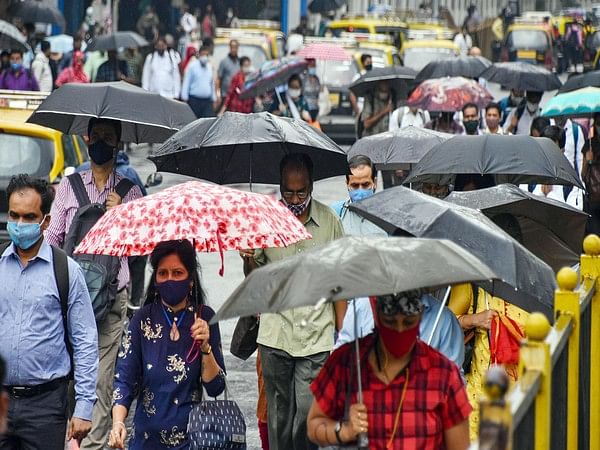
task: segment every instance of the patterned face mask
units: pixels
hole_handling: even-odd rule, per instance
[[[305,212],[309,205],[311,198],[310,193],[305,200],[301,203],[297,204],[293,204],[289,203],[284,199],[282,199],[283,202],[286,207],[297,217],[301,215]]]

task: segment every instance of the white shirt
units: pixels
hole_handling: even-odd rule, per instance
[[[576,171],[580,181],[581,181],[581,170],[583,166],[583,150],[585,143],[586,136],[583,127],[574,124],[572,120],[567,119],[563,128],[565,132],[565,140],[564,155],[575,170]],[[582,209],[583,193],[579,188],[575,187],[574,186],[567,199],[567,202],[578,209]],[[577,143],[575,142],[574,127],[578,127]],[[555,122],[552,118],[550,123],[555,124]]]
[[[142,87],[146,90],[158,93],[164,97],[173,98],[177,98],[180,96],[181,80],[177,59],[172,51],[165,51],[162,57],[156,52],[151,53],[146,58],[143,69],[142,80]]]
[[[471,36],[468,33],[466,36],[461,33],[458,33],[454,38],[454,42],[460,49],[461,56],[467,56],[469,50],[473,45]]]
[[[389,131],[390,131],[411,126],[422,128],[430,121],[430,116],[428,111],[424,111],[420,109],[415,113],[412,113],[409,107],[406,106],[400,107],[393,111],[389,123]],[[401,116],[401,120],[399,124],[399,116]]]
[[[565,201],[564,194],[564,187],[561,185],[551,185],[552,189],[546,196],[542,191],[542,185],[538,183],[532,193],[540,196],[552,199],[568,204],[573,207],[582,210],[583,204],[582,192],[578,187],[573,187],[566,200]],[[527,185],[521,185],[524,186],[524,190],[527,190]]]
[[[522,115],[517,125],[517,132],[512,134],[519,135],[530,135],[530,131],[532,120],[539,115],[540,109],[536,110],[533,114],[525,107]],[[507,117],[506,121],[504,125],[504,130],[507,131],[511,124],[512,118],[517,112],[518,108],[514,107],[510,112]]]
[[[483,131],[483,134],[490,134],[503,135],[507,135],[512,134],[507,132],[500,126],[499,124],[495,133],[492,133],[489,128],[490,127],[486,127]]]
[[[37,81],[41,92],[51,92],[53,87],[53,81],[51,69],[49,63],[49,59],[40,50],[36,55],[31,65],[31,71],[33,75]]]
[[[196,17],[188,12],[185,12],[181,18],[180,20],[180,24],[186,34],[190,34],[192,31],[196,29],[197,25],[197,21]]]

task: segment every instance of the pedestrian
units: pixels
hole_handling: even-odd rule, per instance
[[[95,82],[104,82],[125,81],[129,81],[129,69],[127,62],[118,58],[117,50],[108,50],[108,60],[102,63],[99,67],[96,74]]]
[[[31,71],[33,75],[38,82],[39,87],[42,92],[51,92],[53,88],[53,81],[52,72],[50,66],[50,61],[51,47],[48,41],[45,40],[40,43],[40,48],[31,64]]]
[[[392,112],[389,123],[389,131],[393,131],[398,129],[402,129],[410,126],[422,128],[431,120],[429,112],[420,108],[411,106],[401,106]]]
[[[180,65],[180,70],[181,76],[184,76],[187,69],[190,63],[197,60],[197,56],[198,50],[194,45],[187,45],[185,52],[185,56],[183,60]],[[209,62],[212,67],[212,63],[209,57]]]
[[[140,16],[136,25],[137,32],[145,38],[149,43],[154,43],[159,36],[158,29],[160,21],[152,5],[147,5],[142,16]]]
[[[39,86],[31,71],[23,67],[23,51],[16,49],[10,50],[10,69],[4,70],[0,78],[0,89],[10,90],[39,91]]]
[[[541,137],[544,129],[551,125],[550,119],[546,117],[538,116],[532,122],[530,128],[530,135],[533,137]]]
[[[450,191],[450,186],[452,182],[452,178],[446,175],[444,176],[440,176],[440,179],[435,183],[430,182],[426,182],[422,183],[421,188],[421,192],[427,195],[440,199],[444,199],[449,195]]]
[[[367,433],[370,448],[406,448],[464,450],[469,447],[468,420],[471,408],[458,367],[437,351],[419,339],[419,324],[423,315],[422,290],[370,298],[376,327],[374,333],[359,340],[361,364],[357,368],[355,344],[347,344],[334,351],[310,387],[314,397],[308,420],[308,435],[310,440],[321,447],[356,445],[360,433]],[[363,404],[357,401],[358,388],[356,381],[358,370],[362,373]]]
[[[108,60],[107,53],[108,52],[100,51],[87,52],[86,60],[84,65],[84,69],[90,80],[90,82],[95,82],[97,73],[99,68],[102,64]]]
[[[73,49],[63,55],[59,69],[61,73],[65,68],[72,66],[72,59],[75,53],[75,52],[82,51],[82,45],[83,41],[82,37],[80,33],[75,33],[73,37]],[[85,53],[84,55],[84,63],[85,61]]]
[[[250,58],[244,56],[240,58],[240,66],[241,70],[233,77],[229,89],[219,113],[220,116],[226,111],[245,113],[251,113],[257,100],[252,97],[245,99],[240,99],[240,95],[244,88],[246,76],[253,71]]]
[[[137,86],[141,85],[143,59],[141,54],[139,50],[135,47],[131,47],[126,49],[123,55],[123,59],[126,63],[129,71],[129,82]]]
[[[474,45],[471,37],[468,32],[466,24],[462,27],[460,32],[455,35],[453,42],[459,47],[461,56],[467,56],[470,48]]]
[[[84,63],[84,54],[80,51],[76,51],[71,58],[72,62],[71,66],[65,68],[59,75],[56,81],[57,88],[67,83],[89,83],[89,79],[84,70],[83,71]]]
[[[482,134],[494,134],[503,135],[507,134],[500,125],[501,109],[498,103],[492,102],[486,106],[485,111],[485,117],[486,127]]]
[[[566,28],[564,36],[565,45],[565,49],[569,66],[568,69],[571,73],[575,72],[579,73],[583,72],[583,31],[581,26],[576,20],[566,25]]]
[[[229,43],[229,52],[227,56],[220,61],[217,74],[217,93],[219,101],[226,96],[232,79],[235,74],[239,72],[240,68],[240,62],[238,56],[239,42],[233,38]]]
[[[167,47],[167,51],[173,58],[178,66],[181,64],[181,56],[177,50],[175,49],[176,45],[174,37],[170,34],[168,33],[164,36]]]
[[[277,96],[274,100],[270,108],[270,112],[278,116],[289,117],[299,120],[303,120],[307,122],[311,122],[311,119],[306,102],[302,93],[302,82],[300,76],[296,74],[288,78],[287,89],[282,100]]]
[[[586,233],[600,234],[600,113],[595,113],[593,119],[593,125],[590,131],[590,146],[586,147],[585,156],[585,163],[582,164],[582,169],[581,173],[586,189],[584,200],[584,211],[590,215],[586,229]]]
[[[312,307],[295,309],[275,314],[261,314],[258,335],[259,353],[264,381],[264,389],[259,389],[259,406],[266,396],[269,446],[271,450],[311,448],[306,431],[306,421],[312,398],[309,389],[309,385],[325,362],[334,344],[334,330],[341,328],[345,310],[345,302],[337,302],[335,306],[327,303],[316,310]],[[298,153],[285,155],[280,164],[280,189],[283,204],[304,224],[312,239],[296,243],[284,248],[245,250],[240,253],[244,261],[244,273],[249,273],[257,267],[303,252],[341,237],[343,233],[340,221],[329,207],[312,198],[313,186],[313,165],[309,155]],[[308,321],[309,326],[299,326],[304,321]]]
[[[0,253],[0,278],[3,288],[0,298],[0,316],[4,318],[0,332],[0,354],[7,362],[9,369],[3,384],[10,398],[7,433],[0,436],[0,449],[15,449],[63,450],[65,446],[65,435],[80,442],[92,428],[92,409],[96,398],[95,387],[98,365],[98,343],[93,310],[83,274],[79,266],[59,249],[53,249],[43,235],[50,222],[50,211],[55,191],[47,182],[23,174],[12,177],[7,188],[8,204],[8,220],[7,229],[11,242]],[[75,406],[67,432],[67,390],[69,374],[73,374],[75,390]]]
[[[573,120],[565,116],[558,116],[551,120],[556,125],[564,131],[564,144],[561,148],[565,156],[579,177],[583,166],[583,156],[585,149],[590,147],[586,145],[586,134],[582,126]],[[577,208],[582,210],[583,198],[583,192],[578,188],[574,186],[564,186],[564,201]]]
[[[364,97],[356,97],[350,90],[349,95],[352,110],[355,116],[359,117],[364,105]],[[361,76],[365,74],[373,68],[372,61],[372,54],[362,53],[360,59],[360,74]]]
[[[181,90],[181,99],[189,104],[197,118],[213,117],[217,99],[212,67],[208,61],[208,48],[202,47],[199,52],[198,59],[190,64],[188,69],[185,73]]]
[[[9,404],[9,398],[5,388],[4,388],[6,377],[7,368],[4,360],[0,355],[0,437],[6,433],[7,427],[8,414]]]
[[[106,318],[97,324],[99,348],[99,367],[96,390],[98,399],[94,407],[93,416],[93,426],[91,432],[83,442],[81,448],[87,450],[102,450],[110,427],[110,419],[113,375],[127,302],[127,293],[126,288],[130,277],[127,258],[122,256],[117,277],[112,283],[117,284],[117,294],[112,307]],[[115,192],[124,176],[115,170],[115,159],[121,139],[121,122],[113,120],[91,118],[88,125],[89,144],[88,149],[91,161],[91,169],[79,173],[90,202],[102,204],[108,209],[143,196],[138,186],[132,186],[125,195],[121,196]],[[56,198],[52,206],[50,224],[46,232],[46,239],[53,245],[62,247],[73,223],[80,206],[70,178],[66,177],[62,180],[57,189]]]
[[[479,127],[480,123],[480,115],[479,108],[476,104],[472,103],[467,103],[463,106],[462,110],[464,133],[462,134],[471,135],[478,135],[482,134],[482,133]]]
[[[188,3],[184,3],[182,7],[182,14],[179,23],[184,32],[187,39],[187,42],[191,41],[191,36],[192,32],[196,31],[198,26],[197,19],[190,11],[190,7]]]
[[[571,193],[571,189],[566,189],[573,186],[568,186],[544,184],[537,184],[531,193],[556,200],[564,203],[568,203],[572,206],[582,208],[581,201],[577,202],[578,198],[574,196],[569,199],[569,194]],[[561,153],[565,154],[566,135],[566,131],[558,125],[549,125],[542,131],[541,136],[550,139],[556,144],[557,148]]]
[[[457,174],[454,179],[454,185],[453,190],[459,192],[470,191],[488,188],[492,187],[496,185],[495,180],[493,175],[489,174],[482,174],[484,175],[469,173],[467,174]]]
[[[236,14],[235,14],[233,9],[234,8],[230,7],[227,9],[225,25],[228,28],[240,28],[240,21]]]
[[[383,132],[389,129],[390,114],[395,107],[395,102],[389,81],[378,81],[375,92],[371,92],[365,96],[364,105],[361,114],[360,119],[363,129],[361,137],[369,136]]]
[[[202,38],[209,38],[213,39],[215,36],[217,24],[217,20],[212,8],[212,4],[207,4],[205,9],[205,13],[201,21],[201,34]]]
[[[322,87],[316,71],[316,59],[307,59],[308,66],[307,71],[303,78],[303,93],[307,106],[311,121],[316,121],[319,111],[319,95],[322,91]]]
[[[5,70],[9,70],[11,66],[10,59],[10,52],[6,50],[2,50],[0,53],[0,77]]]
[[[499,14],[492,23],[491,29],[493,34],[493,39],[491,43],[492,62],[499,62],[502,50],[502,43],[504,39],[504,32],[503,19],[502,14]]]
[[[458,121],[454,119],[455,113],[447,111],[441,111],[439,115],[426,124],[424,128],[430,129],[441,132],[459,135],[461,134],[465,134],[464,128]]]
[[[147,293],[144,307],[134,315],[124,335],[117,362],[114,384],[112,419],[112,428],[109,439],[109,446],[123,449],[127,440],[127,431],[124,423],[128,415],[132,402],[138,400],[133,423],[134,432],[128,448],[132,450],[139,449],[189,449],[189,442],[187,437],[188,417],[199,391],[206,390],[208,397],[216,397],[225,390],[224,372],[225,368],[218,324],[208,325],[215,313],[207,304],[198,272],[199,267],[192,243],[186,240],[160,242],[150,256],[153,271]],[[196,358],[189,357],[195,349],[202,354]]]
[[[156,40],[154,52],[146,56],[143,68],[142,79],[142,87],[146,90],[158,93],[164,97],[173,98],[179,98],[181,89],[181,79],[177,60],[172,51],[168,51],[167,43],[164,37],[160,37]]]
[[[518,107],[512,109],[508,115],[504,126],[504,130],[516,135],[525,135],[529,134],[532,121],[535,118],[541,113],[540,103],[543,93],[538,91],[526,91],[525,98],[526,102],[521,102]]]
[[[512,88],[508,96],[502,98],[498,103],[501,109],[501,120],[500,125],[504,127],[507,118],[512,109],[518,107],[524,100],[524,91],[520,89],[516,89]]]

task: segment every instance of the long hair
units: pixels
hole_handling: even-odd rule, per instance
[[[172,240],[162,242],[157,245],[150,256],[150,262],[153,270],[146,294],[145,304],[149,304],[153,302],[157,302],[159,297],[155,286],[157,269],[162,259],[170,255],[175,254],[178,256],[188,272],[193,285],[190,297],[190,302],[195,306],[199,306],[205,304],[205,294],[200,282],[200,267],[196,258],[195,250],[189,240]]]

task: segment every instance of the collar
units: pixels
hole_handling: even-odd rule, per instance
[[[50,246],[42,236],[42,242],[37,254],[28,261],[32,261],[36,259],[41,259],[48,262],[52,262],[52,250]],[[8,257],[12,255],[17,258],[19,258],[15,244],[11,243],[5,251],[0,257]]]
[[[321,219],[320,214],[319,205],[316,205],[316,200],[312,197],[312,193],[311,195],[311,200],[309,206],[309,212],[308,217],[304,224],[305,225],[312,221],[316,224],[315,225],[319,227]]]
[[[81,171],[80,174],[84,183],[85,184],[89,185],[94,184],[93,172],[92,169]],[[106,186],[111,186],[113,182],[113,179],[115,175],[115,170],[113,170],[110,174],[106,183],[105,188],[106,190]],[[114,180],[116,184],[118,180]]]

